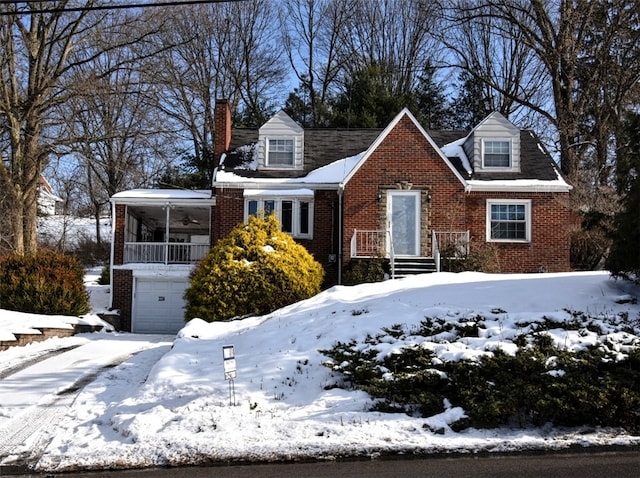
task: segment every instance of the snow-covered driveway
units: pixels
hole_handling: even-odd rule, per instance
[[[37,458],[55,432],[56,426],[76,397],[79,390],[103,372],[129,360],[144,351],[145,360],[136,360],[136,366],[128,368],[125,379],[138,384],[143,381],[150,369],[160,357],[170,349],[173,336],[99,333],[79,336],[63,339],[55,339],[26,347],[31,351],[17,351],[13,354],[3,354],[0,364],[0,465],[29,461]]]

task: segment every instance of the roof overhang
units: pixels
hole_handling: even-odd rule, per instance
[[[162,205],[166,204],[190,206],[215,206],[215,198],[210,190],[188,190],[166,189],[137,189],[120,192],[115,194],[111,197],[111,203],[116,204],[147,205]]]
[[[275,180],[269,180],[263,179],[259,181],[235,182],[237,181],[227,182],[213,182],[213,189],[241,189],[250,190],[273,191],[287,191],[304,189],[313,191],[318,190],[339,190],[341,187],[341,183],[318,183],[296,182],[290,182]]]
[[[501,192],[524,193],[560,193],[569,192],[572,188],[572,186],[563,181],[518,180],[491,181],[467,180],[466,192]]]

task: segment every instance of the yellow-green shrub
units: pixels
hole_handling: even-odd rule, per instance
[[[84,285],[84,270],[77,260],[70,256],[49,251],[42,251],[35,254],[25,256],[16,254],[5,256],[0,259],[0,308],[30,313],[46,314],[79,315],[87,313],[90,309],[89,297]]]
[[[192,274],[190,287],[185,291],[185,319],[197,317],[207,321],[218,321],[240,316],[265,314],[282,307],[317,294],[320,290],[324,274],[322,267],[305,248],[281,231],[277,220],[273,215],[265,219],[251,216],[248,223],[237,226],[228,237],[219,241]]]

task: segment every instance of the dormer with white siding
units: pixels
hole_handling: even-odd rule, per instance
[[[508,120],[498,112],[494,112],[482,121],[469,135],[463,144],[463,148],[468,158],[472,159],[472,167],[475,172],[521,172],[520,159],[521,147],[520,142],[520,130]]]
[[[263,170],[267,169],[272,170],[303,170],[304,164],[303,160],[304,142],[304,130],[283,111],[280,111],[259,129],[258,156],[258,168]]]

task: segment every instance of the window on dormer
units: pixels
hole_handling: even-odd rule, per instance
[[[508,140],[483,140],[483,167],[488,168],[510,168],[512,163],[511,158],[511,142]]]
[[[287,167],[294,167],[294,139],[268,139],[267,159],[266,163],[268,166]]]

